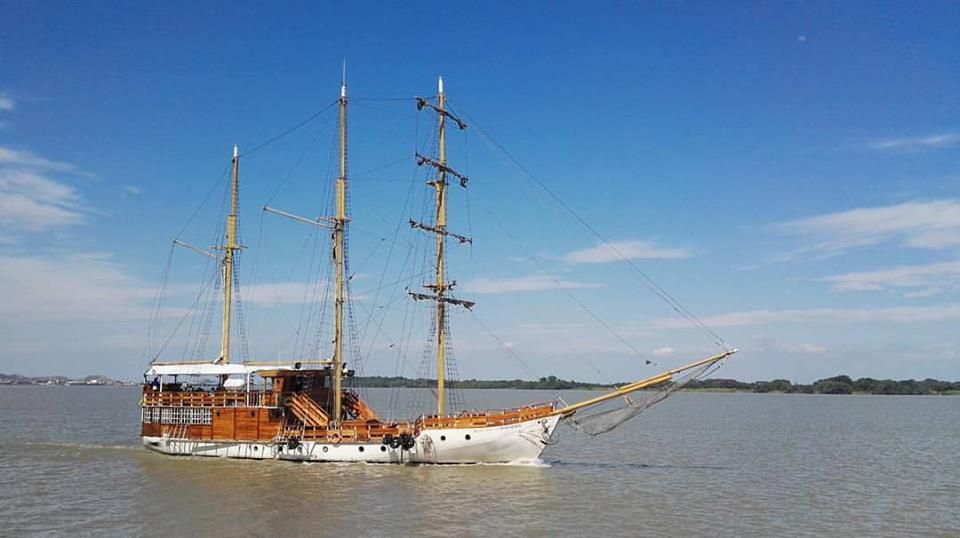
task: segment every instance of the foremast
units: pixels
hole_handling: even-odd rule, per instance
[[[238,148],[235,144],[233,150],[232,167],[231,200],[230,212],[227,216],[226,225],[226,241],[223,248],[224,254],[222,262],[223,284],[223,311],[221,349],[219,362],[230,363],[230,346],[232,311],[232,301],[234,274],[234,255],[241,247],[237,240],[237,227],[239,192],[239,155]]]
[[[435,111],[438,117],[438,158],[435,160],[419,154],[416,155],[418,165],[430,165],[436,169],[436,179],[426,183],[435,189],[434,225],[431,225],[410,220],[411,227],[418,228],[436,234],[435,249],[435,276],[434,283],[424,285],[432,294],[410,292],[414,300],[430,300],[434,302],[437,382],[437,415],[441,417],[446,416],[446,377],[447,315],[446,306],[450,304],[463,306],[469,309],[473,307],[473,302],[453,298],[448,293],[456,284],[455,280],[446,281],[446,237],[453,237],[462,243],[473,242],[470,238],[447,231],[447,198],[448,176],[455,176],[462,187],[466,187],[467,178],[448,166],[446,151],[446,123],[449,118],[461,130],[466,128],[466,124],[446,110],[446,101],[442,77],[438,77],[438,93],[436,105],[422,98],[417,98],[418,109],[429,108]]]

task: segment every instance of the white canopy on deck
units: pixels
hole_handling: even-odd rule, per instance
[[[148,376],[179,375],[218,376],[242,375],[247,376],[255,372],[271,370],[285,370],[289,371],[313,369],[309,366],[297,368],[294,363],[284,363],[249,365],[240,363],[208,363],[179,363],[157,364],[152,365],[144,374]]]

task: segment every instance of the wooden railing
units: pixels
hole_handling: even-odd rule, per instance
[[[277,395],[271,392],[260,391],[252,392],[243,392],[219,391],[215,392],[197,391],[154,391],[148,386],[144,388],[142,405],[152,407],[277,407]]]
[[[556,406],[556,401],[539,404],[530,405],[512,409],[474,412],[467,411],[458,415],[445,417],[429,416],[419,418],[416,423],[417,428],[463,428],[508,425],[542,417],[552,413]]]

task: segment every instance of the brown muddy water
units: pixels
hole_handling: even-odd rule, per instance
[[[1,386],[0,391],[0,535],[177,536],[689,536],[960,536],[960,397],[854,396],[680,393],[609,434],[592,439],[561,425],[558,445],[547,448],[540,465],[408,466],[266,462],[161,456],[138,445],[138,389],[134,387],[65,387]],[[471,407],[500,407],[554,398],[546,391],[479,390],[465,392]],[[373,404],[386,403],[390,390],[368,390]],[[588,395],[568,391],[562,397],[573,402]]]

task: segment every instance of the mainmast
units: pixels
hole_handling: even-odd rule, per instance
[[[235,144],[233,151],[232,168],[231,208],[226,220],[226,243],[224,247],[223,268],[223,282],[224,296],[221,349],[219,362],[230,363],[230,351],[231,319],[234,266],[234,253],[241,248],[237,243],[237,225],[239,180],[238,176],[239,158],[238,148]]]
[[[342,390],[344,333],[345,272],[346,268],[345,239],[346,226],[348,221],[346,211],[346,184],[347,180],[346,145],[346,113],[347,105],[345,80],[342,80],[339,102],[339,173],[336,183],[336,215],[334,219],[333,244],[333,255],[336,267],[335,328],[333,366],[334,373],[333,380],[334,387],[333,418],[334,423],[338,425],[342,418]]]
[[[437,414],[442,417],[446,415],[445,389],[447,330],[446,304],[452,304],[472,308],[475,303],[449,297],[448,292],[456,285],[456,281],[446,281],[445,269],[446,255],[445,249],[447,236],[453,237],[462,243],[473,242],[470,238],[449,232],[447,228],[447,178],[451,175],[458,178],[462,187],[466,187],[467,178],[447,166],[446,143],[446,119],[454,121],[459,129],[466,129],[466,124],[446,110],[446,103],[442,76],[438,80],[438,94],[436,106],[422,98],[417,99],[418,109],[429,108],[438,114],[438,160],[417,154],[417,165],[427,164],[437,169],[437,178],[427,183],[435,189],[435,213],[433,226],[410,220],[411,226],[436,234],[435,259],[435,283],[423,285],[434,294],[410,293],[417,300],[431,300],[435,302],[435,333],[437,380]]]
[[[346,121],[347,105],[345,74],[342,80],[340,96],[338,100],[339,108],[338,136],[339,142],[339,171],[336,181],[336,214],[332,217],[322,217],[311,219],[269,207],[263,207],[264,211],[270,212],[300,222],[318,226],[332,230],[332,254],[335,265],[336,280],[335,285],[335,318],[332,367],[332,388],[333,404],[331,424],[338,427],[343,417],[342,405],[343,399],[344,351],[345,334],[344,311],[346,299],[346,228],[349,221],[347,213],[347,144]]]

